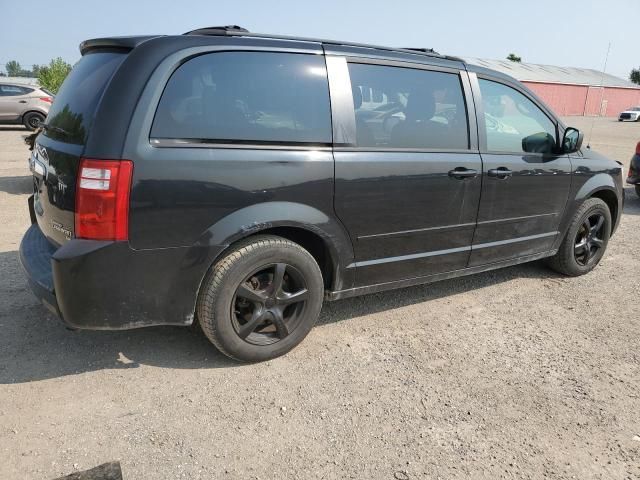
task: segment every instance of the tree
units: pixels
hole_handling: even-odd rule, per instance
[[[20,76],[22,69],[19,63],[20,62],[14,61],[16,60],[11,60],[6,63],[5,67],[8,76]]]
[[[50,61],[49,65],[43,65],[38,68],[38,80],[41,86],[56,94],[58,91],[64,80],[71,70],[71,65],[65,62],[60,56]]]
[[[522,59],[520,59],[522,58],[514,53],[510,53],[506,58],[511,61],[513,62],[520,63]]]
[[[636,69],[635,68],[631,70],[629,78],[631,82],[635,83],[640,85],[640,68]]]
[[[38,65],[33,65],[33,70],[27,70],[22,68],[19,62],[12,60],[5,65],[6,69],[6,76],[13,77],[30,77],[37,78],[37,75],[39,67]]]

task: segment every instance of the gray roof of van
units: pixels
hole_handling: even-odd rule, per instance
[[[563,67],[548,65],[514,62],[507,60],[497,60],[466,57],[462,58],[467,63],[495,70],[515,78],[520,81],[525,81],[545,83],[565,84],[598,86],[603,85],[609,87],[640,89],[640,85],[600,71],[592,69],[569,67]]]

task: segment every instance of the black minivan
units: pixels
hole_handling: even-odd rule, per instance
[[[212,27],[177,36],[114,37],[84,41],[80,47],[82,57],[63,84],[30,156],[34,193],[29,202],[32,224],[21,244],[20,257],[34,292],[68,327],[83,329],[124,329],[153,325],[189,325],[198,320],[206,336],[225,354],[241,361],[259,361],[279,356],[297,345],[313,327],[324,299],[330,300],[449,278],[545,258],[554,269],[568,275],[586,274],[600,261],[621,216],[623,197],[622,165],[581,147],[582,133],[564,125],[529,89],[508,76],[424,49],[398,49],[322,40],[252,34],[238,27]]]

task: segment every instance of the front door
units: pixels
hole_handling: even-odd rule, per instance
[[[469,266],[477,266],[545,252],[550,250],[558,234],[560,219],[566,204],[571,184],[571,165],[568,156],[557,154],[557,126],[546,113],[522,92],[504,83],[481,78],[478,82],[476,91],[481,95],[481,106],[478,113],[483,167],[482,191],[478,219]]]
[[[348,62],[348,74],[355,113],[356,138],[355,146],[335,148],[335,211],[351,235],[356,257],[351,267],[356,269],[357,285],[369,285],[418,277],[464,268],[468,262],[480,195],[482,163],[478,150],[471,150],[467,114],[463,85],[466,80],[457,70],[447,71],[363,63]]]

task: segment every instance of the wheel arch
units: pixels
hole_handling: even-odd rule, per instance
[[[577,210],[583,202],[591,198],[599,198],[605,202],[609,208],[612,220],[612,227],[611,234],[613,234],[619,223],[622,209],[622,201],[619,197],[618,191],[615,183],[611,175],[604,173],[594,175],[584,182],[568,202],[559,227],[560,232],[554,245],[555,250],[559,247],[569,227],[571,221]]]
[[[292,202],[267,202],[242,208],[218,221],[202,235],[196,246],[209,245],[216,252],[207,269],[225,255],[239,242],[258,235],[269,234],[280,236],[299,244],[315,258],[322,272],[325,288],[331,290],[350,288],[353,282],[351,269],[346,268],[353,260],[353,248],[348,235],[337,219],[331,217],[314,207]]]
[[[616,182],[610,173],[601,171],[590,177],[581,185],[574,198],[574,207],[571,212],[571,216],[581,203],[590,198],[599,198],[605,202],[609,208],[612,220],[612,225],[611,234],[613,234],[618,225],[621,214],[623,200],[620,195]]]
[[[25,117],[29,114],[34,113],[40,114],[46,118],[47,117],[47,113],[41,110],[35,109],[32,108],[22,113],[20,117],[20,122],[23,122]]]
[[[618,222],[618,198],[615,192],[610,189],[602,188],[595,191],[587,198],[598,198],[604,201],[607,205],[611,214],[612,222],[612,226],[611,231],[612,235],[617,226]]]
[[[322,273],[325,289],[331,289],[336,282],[335,276],[337,268],[338,259],[336,258],[337,252],[329,246],[326,239],[311,230],[298,226],[283,226],[285,225],[262,230],[245,238],[261,235],[275,235],[289,240],[299,245],[309,252],[314,258],[318,264]]]

